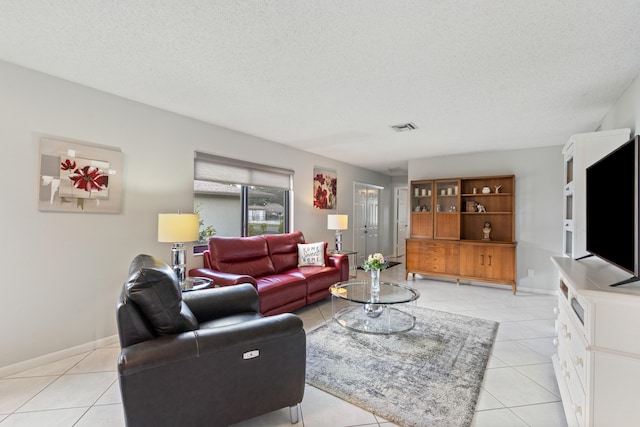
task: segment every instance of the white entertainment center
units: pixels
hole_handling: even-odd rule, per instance
[[[563,149],[565,163],[563,243],[563,256],[551,258],[559,272],[557,317],[556,324],[557,337],[554,341],[557,351],[552,360],[569,426],[640,426],[640,281],[614,287],[610,285],[630,278],[631,274],[597,257],[575,259],[586,255],[586,236],[585,171],[587,167],[628,140],[630,136],[629,128],[610,131],[573,135]],[[615,186],[615,176],[611,182]],[[615,234],[610,238],[615,242]]]
[[[554,342],[557,346],[557,353],[552,358],[555,372],[569,426],[618,426],[640,426],[640,281],[612,288],[610,284],[629,278],[629,274],[606,262],[594,257],[577,261],[566,257],[555,257],[551,259],[558,268],[560,273],[556,328],[558,335]]]

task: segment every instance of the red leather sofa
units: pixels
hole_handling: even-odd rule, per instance
[[[346,255],[328,255],[325,250],[328,243],[324,242],[325,266],[306,266],[298,267],[298,244],[306,244],[303,233],[298,232],[276,235],[266,235],[247,237],[228,237],[214,236],[209,239],[208,249],[203,252],[203,267],[190,270],[189,275],[193,277],[207,277],[213,280],[215,286],[226,286],[249,282],[257,289],[260,303],[260,312],[265,315],[273,315],[292,311],[330,296],[328,288],[335,283],[348,280],[349,270],[349,261]]]

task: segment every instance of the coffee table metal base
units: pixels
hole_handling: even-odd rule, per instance
[[[334,313],[334,320],[343,327],[358,332],[374,334],[391,334],[403,332],[410,330],[415,326],[415,317],[411,314],[400,309],[386,305],[378,304],[365,304],[363,305],[349,305]]]

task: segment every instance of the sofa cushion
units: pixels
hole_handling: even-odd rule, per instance
[[[328,289],[330,286],[341,281],[341,277],[340,272],[337,268],[328,266],[324,267],[308,267],[302,267],[297,271],[307,280],[308,296],[325,290],[328,297],[329,293]]]
[[[213,269],[226,273],[247,275],[255,278],[272,274],[276,272],[274,265],[270,259],[266,239],[262,236],[255,236],[242,238],[234,237],[212,236],[209,241],[210,258]]]
[[[298,244],[298,267],[311,266],[325,266],[325,242],[317,242],[319,243],[302,244]]]
[[[170,267],[156,258],[146,255],[138,255],[132,262],[129,270],[130,275],[125,287],[125,297],[137,305],[140,309],[156,334],[161,335],[175,334],[198,329],[199,325],[194,315],[188,307],[182,300],[182,296],[177,277]]]
[[[260,309],[262,313],[267,313],[278,307],[289,305],[290,303],[299,302],[293,309],[300,308],[306,304],[307,286],[305,278],[298,273],[293,272],[289,274],[277,274],[264,277],[257,279],[257,289],[260,296]]]
[[[277,273],[280,273],[297,267],[298,261],[298,244],[305,243],[304,235],[299,231],[277,235],[265,235],[264,237],[268,246],[270,256]]]

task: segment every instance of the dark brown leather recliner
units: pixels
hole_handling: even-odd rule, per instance
[[[154,426],[224,426],[289,406],[292,424],[298,422],[298,404],[303,400],[306,360],[306,336],[300,319],[291,313],[265,317],[260,314],[257,292],[251,284],[246,284],[181,293],[175,274],[169,266],[151,256],[139,255],[133,261],[117,307],[117,319],[121,351],[118,363],[118,376],[126,422],[129,427]]]

